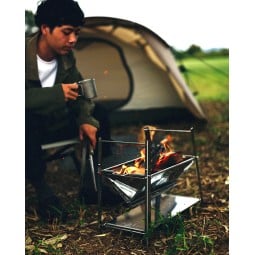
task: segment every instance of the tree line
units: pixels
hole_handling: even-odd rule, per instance
[[[200,58],[207,56],[228,56],[229,54],[229,49],[224,48],[216,49],[212,49],[208,51],[204,51],[200,46],[193,44],[186,50],[184,51],[176,50],[173,46],[169,46],[176,59],[183,59],[191,56],[196,57],[202,57]],[[32,11],[25,10],[25,34],[27,35],[32,33],[36,31],[37,29],[34,22],[34,15]]]
[[[193,57],[202,58],[206,56],[206,57],[225,56],[229,56],[229,49],[225,48],[218,48],[212,49],[205,51],[199,46],[194,44],[192,44],[188,49],[184,51],[176,50],[174,47],[170,46],[171,49],[173,54],[174,54],[175,58],[180,60],[189,57]]]

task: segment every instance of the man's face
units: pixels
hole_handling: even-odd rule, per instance
[[[44,34],[46,40],[49,48],[54,52],[57,54],[64,55],[68,53],[75,45],[78,39],[78,38],[80,31],[80,27],[74,27],[70,25],[61,25],[63,26],[58,26],[56,27],[51,31],[49,27],[45,27]]]

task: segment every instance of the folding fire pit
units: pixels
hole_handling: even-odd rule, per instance
[[[172,217],[202,200],[202,193],[198,163],[198,158],[196,154],[195,143],[193,128],[189,130],[174,130],[160,129],[144,127],[144,142],[133,142],[110,140],[99,140],[98,179],[98,218],[100,227],[108,227],[140,234],[147,234],[151,225],[160,224],[159,220],[162,216],[167,217]],[[127,208],[127,212],[108,222],[103,221],[101,212],[102,204],[102,185],[106,185],[122,198],[124,204]],[[194,164],[198,180],[200,198],[183,196],[170,194],[169,192],[177,183],[178,178]],[[171,147],[172,140],[171,135],[174,133],[190,134],[192,152],[188,155],[177,152]],[[102,159],[101,154],[103,143],[112,143],[113,152],[113,156],[107,159]],[[165,135],[166,138],[157,143],[153,138],[159,133]]]

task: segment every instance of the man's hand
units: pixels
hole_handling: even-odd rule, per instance
[[[76,100],[78,96],[78,84],[76,83],[72,83],[74,84],[62,84],[62,87],[64,95],[65,101],[72,100]]]
[[[96,138],[97,128],[89,124],[83,124],[81,126],[80,124],[79,133],[80,140],[82,140],[88,138],[89,138],[91,144],[94,150],[96,146],[96,142],[97,140]]]

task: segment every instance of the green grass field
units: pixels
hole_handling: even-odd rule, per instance
[[[198,101],[228,101],[229,97],[229,57],[208,57],[201,60],[194,57],[192,58],[187,58],[181,61],[177,61],[178,65],[182,64],[188,70],[182,73],[185,79],[191,90],[196,96]]]

